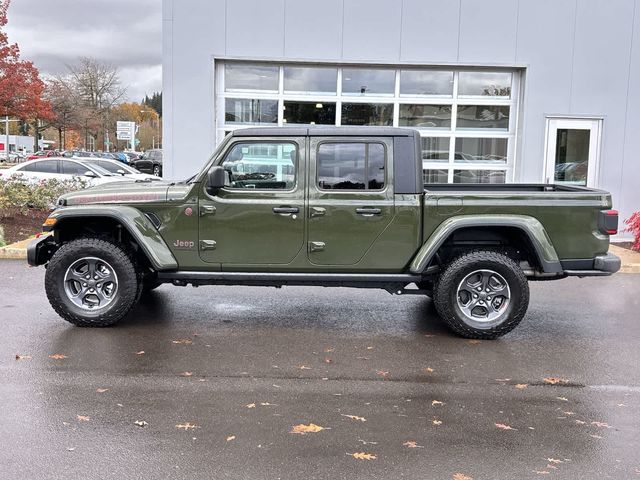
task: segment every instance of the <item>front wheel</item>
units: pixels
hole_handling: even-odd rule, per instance
[[[527,310],[529,299],[529,289],[527,279],[519,265],[507,256],[491,251],[477,251],[464,254],[454,260],[446,267],[436,283],[434,291],[435,307],[441,317],[454,332],[466,338],[481,339],[495,339],[513,330],[522,320]]]
[[[124,317],[134,305],[137,299],[138,285],[138,276],[132,260],[121,247],[109,241],[95,238],[81,238],[65,244],[55,253],[48,264],[45,276],[45,288],[50,304],[61,317],[75,325],[85,327],[103,327],[113,325]]]
[[[153,168],[153,175],[159,177],[163,176],[162,175],[162,169],[160,165],[154,165]]]

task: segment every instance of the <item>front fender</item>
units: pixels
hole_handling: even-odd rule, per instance
[[[130,206],[108,205],[94,205],[90,206],[73,206],[59,208],[48,217],[56,220],[53,225],[44,227],[44,231],[56,231],[64,229],[65,221],[70,219],[87,218],[110,218],[120,223],[136,241],[149,260],[154,269],[158,271],[167,270],[174,270],[178,268],[178,263],[158,231],[147,217],[140,211]]]
[[[562,273],[563,269],[553,246],[543,226],[536,218],[523,215],[461,215],[449,218],[440,224],[414,257],[410,267],[410,272],[415,274],[422,273],[438,250],[452,233],[459,229],[471,227],[507,227],[516,228],[524,232],[532,243],[544,273]]]

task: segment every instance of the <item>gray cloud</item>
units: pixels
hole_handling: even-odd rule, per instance
[[[161,0],[13,0],[9,10],[9,23],[6,28],[10,41],[19,43],[23,58],[33,61],[45,76],[65,72],[67,64],[73,64],[79,56],[88,56],[120,67],[122,84],[127,87],[127,99],[138,101],[146,94],[161,90],[161,57],[162,43]]]

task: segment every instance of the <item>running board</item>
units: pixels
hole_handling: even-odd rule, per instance
[[[211,272],[189,271],[178,271],[174,272],[158,272],[158,281],[165,283],[172,283],[179,286],[184,286],[188,284],[199,285],[237,285],[260,286],[272,286],[279,287],[284,285],[299,286],[351,287],[358,288],[381,288],[393,290],[422,280],[421,275],[401,274],[350,274],[328,273],[266,273],[244,272]]]

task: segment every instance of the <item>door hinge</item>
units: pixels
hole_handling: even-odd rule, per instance
[[[216,249],[217,244],[216,241],[212,240],[201,240],[200,243],[200,250],[202,251],[207,250],[211,250]]]
[[[200,216],[215,214],[216,210],[216,207],[212,205],[201,205],[200,208]]]
[[[326,209],[322,207],[311,207],[310,210],[310,218],[324,216],[326,212]]]
[[[317,252],[324,251],[325,247],[325,242],[320,242],[313,241],[309,242],[309,252],[314,253],[312,252]]]

